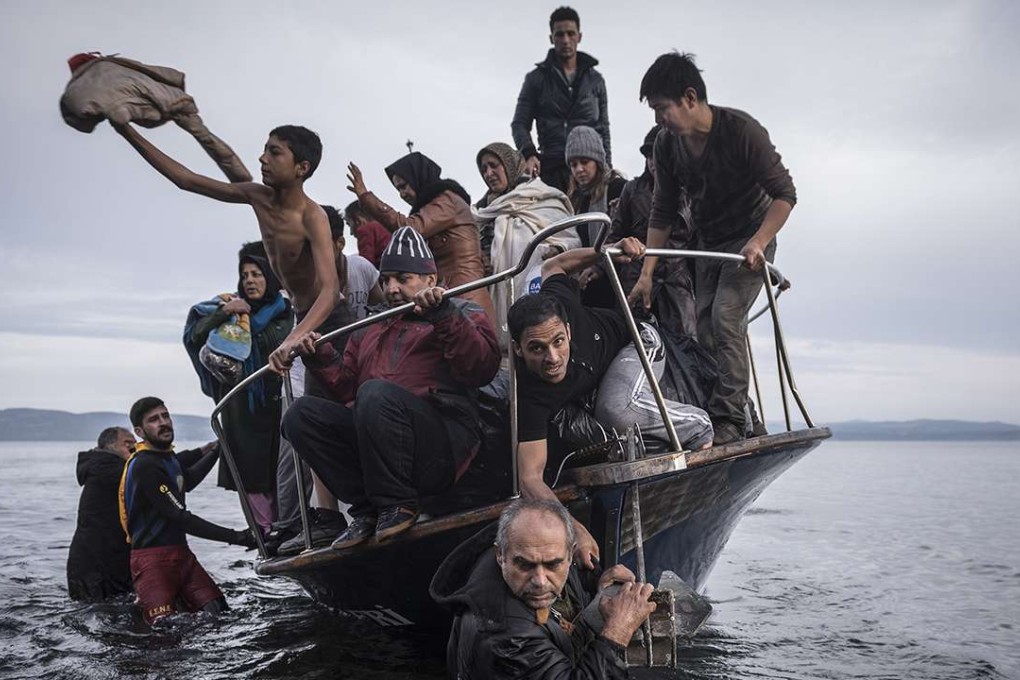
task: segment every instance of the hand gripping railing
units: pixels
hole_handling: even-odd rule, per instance
[[[537,247],[546,239],[567,229],[596,221],[602,225],[600,235],[603,240],[611,219],[603,213],[586,213],[561,220],[536,233],[526,247],[518,263],[509,269],[447,290],[445,296],[456,296],[508,280],[525,271]],[[211,414],[212,427],[220,443],[221,455],[226,462],[238,493],[239,499],[246,522],[254,535],[259,553],[262,558],[268,557],[265,546],[243,486],[233,454],[225,437],[220,417],[225,405],[239,394],[252,382],[265,375],[271,369],[266,365],[249,375],[230,390],[217,404]],[[415,303],[405,303],[357,321],[323,335],[316,341],[317,345],[387,319],[405,314],[414,309]],[[519,481],[517,467],[517,449],[516,382],[513,376],[513,362],[511,362],[511,427],[512,449],[512,481],[514,498],[519,495]],[[304,494],[300,493],[299,503],[302,510],[303,535],[306,549],[311,547],[310,532]],[[300,461],[295,458],[297,482],[302,482]],[[289,398],[289,375],[284,375],[284,381]]]
[[[799,393],[791,368],[776,304],[776,299],[782,290],[789,288],[789,282],[772,263],[766,262],[761,272],[768,301],[766,307],[749,318],[749,323],[767,310],[771,312],[775,337],[779,381],[787,431],[792,430],[792,425],[786,391],[788,385],[807,426],[813,428],[813,422]],[[601,251],[611,283],[625,317],[635,345],[640,348],[640,335],[618,275],[611,258],[624,254],[620,248],[603,248],[607,230],[603,229],[596,237],[594,247]],[[677,452],[681,449],[660,388],[653,374],[651,365],[644,352],[638,351],[640,359],[665,425],[671,444]],[[744,264],[745,258],[739,254],[677,249],[645,249],[645,256],[673,258],[683,257],[720,260]],[[776,292],[772,288],[772,278],[776,281]],[[754,384],[758,390],[757,378]],[[759,410],[761,401],[759,392]]]

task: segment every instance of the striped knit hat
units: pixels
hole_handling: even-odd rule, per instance
[[[433,255],[422,235],[410,226],[404,226],[394,232],[388,246],[383,253],[380,260],[379,272],[404,272],[422,274],[436,274],[437,270]]]

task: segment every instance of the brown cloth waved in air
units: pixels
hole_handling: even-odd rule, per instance
[[[157,127],[171,120],[194,137],[232,183],[252,181],[251,175],[231,148],[208,130],[199,115],[194,99],[185,92],[185,74],[169,67],[149,65],[115,55],[105,56],[94,52],[72,56],[68,61],[72,76],[60,100],[61,113],[66,123],[77,130],[89,133],[105,118],[116,124],[134,123],[147,128]]]

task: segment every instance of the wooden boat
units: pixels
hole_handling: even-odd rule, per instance
[[[622,437],[614,459],[612,443],[604,447],[602,458],[564,470],[553,491],[599,542],[602,566],[623,563],[655,585],[665,572],[672,572],[695,590],[702,590],[722,549],[744,513],[771,482],[831,434],[828,428],[813,426],[793,381],[770,282],[766,273],[766,289],[775,329],[780,380],[788,432],[761,436],[697,452],[682,451],[672,432],[673,446],[664,454],[623,457]],[[450,617],[429,598],[428,587],[438,565],[455,547],[495,520],[511,498],[502,501],[420,521],[411,530],[381,544],[373,541],[341,551],[329,548],[309,549],[297,556],[268,558],[262,543],[255,573],[266,576],[284,576],[296,580],[316,600],[344,614],[374,622],[380,626],[446,634]],[[449,291],[453,294],[506,281],[523,272],[539,242],[568,227],[591,222],[609,223],[605,214],[586,214],[563,220],[538,233],[516,267]],[[242,507],[251,528],[255,525],[218,418],[224,404],[242,389],[258,372],[232,390],[213,411],[213,427],[221,441],[223,457],[234,475]],[[403,305],[325,335],[323,341],[394,315],[406,313],[414,305]],[[655,250],[649,255],[742,259],[735,255],[689,251]],[[788,387],[808,427],[792,431],[786,391]],[[661,407],[662,395],[646,360],[646,371]],[[625,299],[615,271],[611,276],[618,297]],[[627,313],[633,336],[638,337],[634,319]],[[511,409],[512,437],[516,442],[516,422]],[[517,482],[514,474],[510,496],[516,495]],[[306,543],[309,547],[307,518],[304,514]],[[614,253],[608,249],[603,253],[607,261]],[[783,278],[773,267],[773,277]]]

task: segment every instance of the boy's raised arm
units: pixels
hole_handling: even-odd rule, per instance
[[[113,126],[139,153],[150,165],[181,189],[226,202],[235,203],[249,203],[251,188],[259,186],[252,183],[226,183],[195,173],[157,148],[129,124]]]

